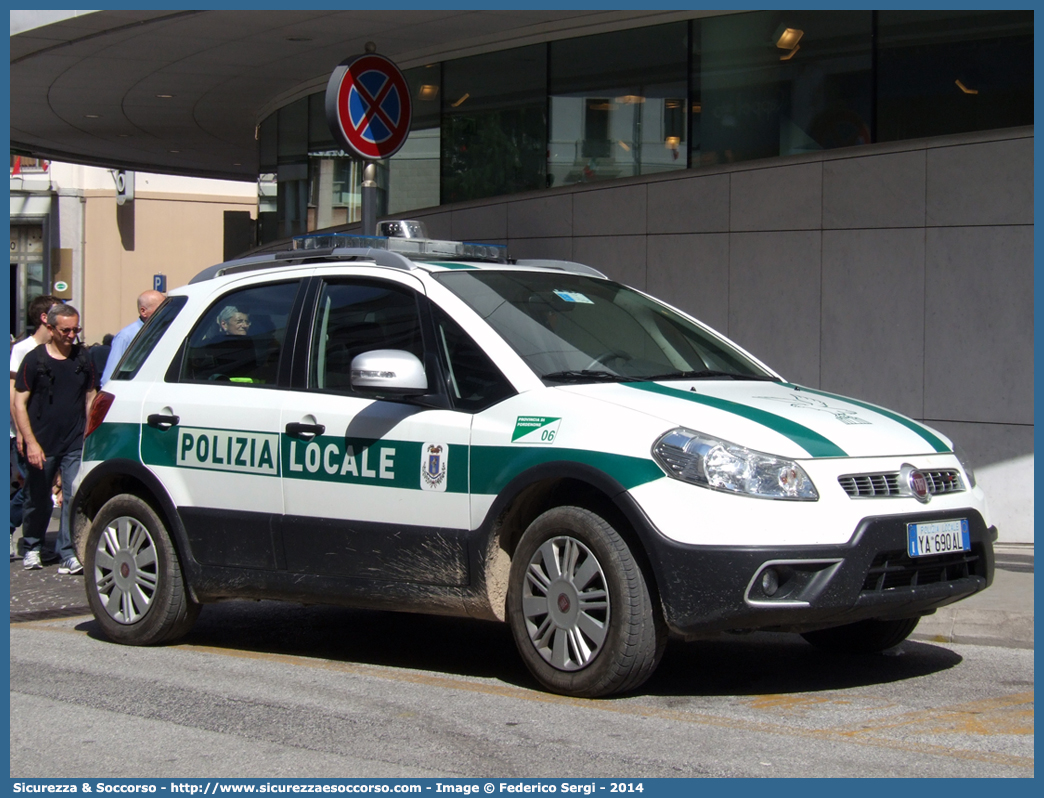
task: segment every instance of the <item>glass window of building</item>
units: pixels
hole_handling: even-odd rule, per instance
[[[698,20],[693,23],[693,113],[692,166],[742,161],[871,143],[873,123],[872,84],[872,14],[868,11],[773,11],[725,15]]]
[[[441,126],[441,64],[437,63],[404,71],[411,95],[412,105],[412,120],[410,134],[400,150],[387,161],[388,179],[387,213],[392,214],[414,209],[437,206],[440,202],[440,148]]]
[[[878,13],[878,141],[889,141],[1033,124],[1033,11],[882,11]]]
[[[450,203],[543,188],[546,184],[545,170],[547,142],[546,123],[546,46],[541,44],[450,61],[443,64],[441,160],[441,203]]]
[[[675,23],[555,42],[550,43],[548,185],[564,185],[686,168],[687,164],[686,104],[688,24]]]

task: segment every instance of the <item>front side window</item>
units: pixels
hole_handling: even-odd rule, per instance
[[[514,394],[515,390],[493,362],[462,328],[441,309],[436,309],[434,314],[436,346],[446,379],[448,391],[456,408],[476,413]]]
[[[519,271],[475,271],[440,274],[437,278],[485,319],[545,382],[624,381],[700,377],[774,379],[735,347],[660,303],[618,283],[578,275]]]
[[[187,340],[179,382],[217,382],[248,386],[275,385],[280,355],[283,349],[290,312],[298,289],[298,281],[251,287],[227,294],[211,305],[198,322]]]
[[[365,352],[381,349],[405,350],[423,360],[423,345],[417,299],[413,291],[401,286],[375,281],[360,280],[326,283],[320,293],[310,349],[309,389],[351,392],[351,363],[356,356]]]

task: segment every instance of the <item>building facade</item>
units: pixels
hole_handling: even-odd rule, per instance
[[[99,342],[106,333],[115,333],[135,318],[136,297],[161,277],[168,289],[184,284],[202,269],[251,246],[257,210],[257,189],[253,184],[145,173],[120,173],[100,168],[16,157],[12,159],[10,194],[11,266],[10,317],[11,334],[18,338],[26,333],[26,310],[29,300],[42,293],[53,293],[80,309],[85,342]],[[120,197],[116,177],[122,178],[124,193]]]

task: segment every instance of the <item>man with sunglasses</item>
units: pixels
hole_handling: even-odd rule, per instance
[[[46,316],[52,306],[63,303],[61,299],[52,295],[39,295],[31,300],[28,309],[29,335],[12,346],[10,353],[10,385],[9,404],[11,420],[10,427],[10,455],[12,464],[16,465],[20,484],[24,484],[27,467],[24,457],[24,446],[14,422],[15,381],[23,359],[29,352],[50,340],[51,336],[46,324]],[[16,527],[21,526],[24,508],[27,503],[23,487],[19,487],[12,491],[10,501],[10,545],[11,561],[17,559],[18,555],[14,534]],[[45,561],[49,559],[48,555],[44,554]],[[57,555],[51,554],[51,558]]]
[[[71,543],[69,511],[73,482],[80,466],[87,411],[95,396],[93,368],[85,347],[77,341],[80,330],[78,311],[69,304],[53,306],[48,312],[46,325],[51,339],[24,356],[15,381],[14,419],[21,437],[28,466],[25,489],[31,499],[23,517],[24,568],[32,570],[42,568],[41,549],[50,517],[50,491],[56,475],[61,474],[63,501],[56,550],[61,560],[59,574],[80,574],[83,570]]]

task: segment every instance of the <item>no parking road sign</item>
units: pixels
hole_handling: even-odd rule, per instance
[[[335,68],[328,83],[325,102],[328,124],[336,139],[350,151],[365,159],[375,160],[388,157],[397,152],[406,140],[410,130],[412,110],[409,88],[402,73],[391,60],[372,53],[348,58]]]

